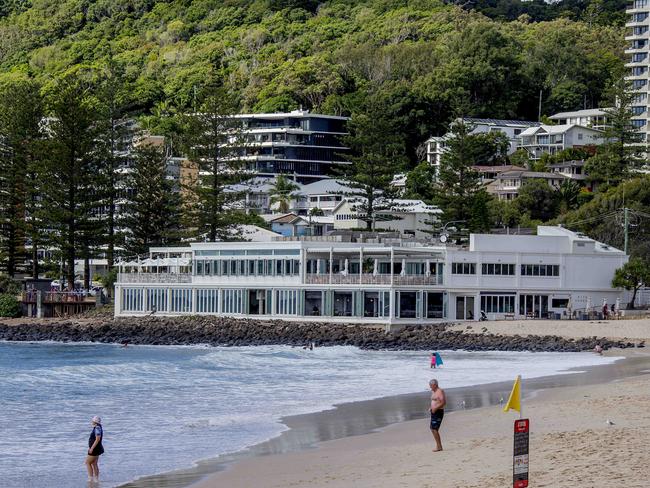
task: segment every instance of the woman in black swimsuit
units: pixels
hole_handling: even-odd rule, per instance
[[[99,456],[105,452],[102,445],[103,433],[103,429],[101,423],[101,417],[95,416],[91,421],[93,429],[89,437],[87,456],[85,462],[88,473],[88,482],[99,482],[99,471],[98,464]]]

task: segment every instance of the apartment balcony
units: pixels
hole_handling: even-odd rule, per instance
[[[638,67],[643,67],[648,66],[648,62],[649,62],[647,55],[644,59],[637,61],[631,60],[626,63],[625,62],[625,67],[631,68]]]
[[[133,284],[137,283],[150,284],[162,284],[185,283],[192,283],[192,275],[189,273],[119,273],[117,283],[120,284]]]
[[[650,31],[644,31],[646,32],[638,33],[630,32],[626,34],[625,39],[625,40],[629,41],[638,40],[645,40],[649,38],[650,36]]]
[[[397,275],[377,274],[366,273],[362,274],[349,274],[345,275],[341,274],[309,274],[305,276],[305,284],[327,285],[331,284],[342,285],[356,285],[360,284],[371,285],[386,285],[407,286],[434,285],[439,285],[443,283],[442,276],[436,275]]]
[[[647,53],[650,48],[650,47],[647,43],[646,45],[638,47],[629,47],[624,50],[626,54]]]

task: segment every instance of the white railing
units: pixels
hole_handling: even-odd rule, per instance
[[[356,274],[350,274],[346,275],[338,274],[322,274],[306,274],[305,284],[320,284],[324,285],[331,284],[360,284],[383,285],[404,285],[408,286],[417,285],[435,285],[442,284],[442,277],[438,278],[438,275],[424,276],[415,275],[405,276],[397,275],[392,277],[392,283],[390,275]]]
[[[192,275],[188,273],[119,273],[117,284],[126,283],[192,283]]]

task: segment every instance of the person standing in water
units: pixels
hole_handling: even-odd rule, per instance
[[[430,428],[437,447],[432,451],[435,452],[442,451],[443,449],[440,436],[439,431],[444,415],[444,408],[446,404],[446,396],[443,390],[438,385],[438,381],[435,379],[431,379],[429,383],[431,390],[431,396],[430,411],[431,413]]]
[[[431,358],[430,369],[435,369],[437,365],[437,354],[438,353],[435,352],[431,353]]]
[[[87,469],[89,482],[99,482],[99,469],[98,464],[99,456],[104,453],[102,442],[103,438],[103,429],[101,423],[101,417],[95,416],[90,420],[93,428],[89,437],[87,456],[85,462]]]

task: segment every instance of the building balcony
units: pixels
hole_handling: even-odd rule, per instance
[[[640,40],[642,40],[650,38],[650,33],[648,32],[644,32],[646,33],[638,34],[632,34],[626,35],[624,39],[627,41]]]
[[[349,274],[345,275],[341,274],[309,274],[305,276],[305,284],[327,285],[334,284],[339,285],[356,285],[360,284],[371,285],[391,285],[391,275],[366,273],[362,274]],[[441,285],[443,282],[442,276],[436,275],[405,275],[394,275],[392,278],[392,284],[398,286]]]
[[[188,273],[119,273],[118,276],[117,284],[132,284],[136,283],[151,284],[188,283],[192,283],[192,275]]]

